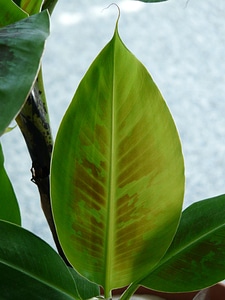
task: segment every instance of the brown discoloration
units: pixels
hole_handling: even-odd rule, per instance
[[[135,212],[136,201],[138,200],[138,195],[136,192],[134,195],[130,196],[127,194],[122,197],[118,199],[117,204],[117,224],[121,224],[121,222],[125,222],[130,219],[130,216],[132,212]],[[125,217],[125,216],[127,216],[126,220]]]
[[[75,196],[78,192],[78,196],[79,195],[79,191],[84,191],[84,194],[87,194],[90,198],[91,199],[95,199],[96,202],[101,206],[105,205],[105,200],[106,192],[103,185],[101,184],[101,180],[104,184],[105,179],[97,174],[100,174],[97,170],[96,166],[87,161],[85,161],[82,165],[78,162],[76,162],[75,173],[73,179],[74,186],[75,192]],[[87,170],[85,169],[85,165],[89,167],[90,173],[87,173]],[[79,200],[79,196],[76,197],[78,197]]]
[[[98,143],[100,147],[100,151],[103,156],[107,155],[108,148],[109,144],[109,133],[104,126],[99,126],[101,125],[96,124],[95,129],[96,136],[98,140]]]
[[[148,129],[147,124],[138,122],[134,127],[132,131],[129,136],[125,137],[121,142],[118,149],[118,157],[120,157],[118,164],[118,169],[120,170],[120,174],[118,178],[118,184],[120,188],[122,188],[131,182],[136,181],[140,179],[145,176],[149,176],[152,180],[162,169],[163,164],[164,160],[161,154],[160,147],[154,139],[153,135],[149,133]],[[143,135],[143,132],[147,132]]]
[[[86,252],[87,250],[87,257],[91,257],[92,256],[101,261],[102,259],[102,252],[104,241],[103,237],[104,227],[104,223],[102,222],[97,222],[95,218],[87,212],[85,215],[81,213],[80,215],[79,211],[79,207],[78,210],[76,214],[76,222],[75,220],[72,226],[73,232],[72,236],[71,234],[71,239],[76,246],[76,251],[81,252]],[[84,226],[87,222],[88,226]]]

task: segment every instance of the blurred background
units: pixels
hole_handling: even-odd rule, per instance
[[[225,2],[221,0],[170,0],[162,3],[148,4],[137,1],[120,1],[115,2],[120,6],[121,14],[119,25],[119,30],[122,40],[134,55],[146,66],[163,95],[173,116],[179,132],[183,148],[186,172],[186,188],[184,204],[184,208],[196,201],[225,193],[225,52]],[[43,60],[43,70],[52,129],[54,139],[64,113],[69,104],[80,81],[93,60],[113,35],[118,12],[116,6],[106,7],[112,3],[108,0],[59,0],[52,17],[51,24],[51,34],[47,42]],[[2,143],[5,156],[5,165],[9,176],[13,184],[21,209],[23,226],[44,239],[53,246],[52,238],[41,209],[37,187],[30,181],[31,177],[30,170],[31,162],[19,129],[17,128],[2,137]]]

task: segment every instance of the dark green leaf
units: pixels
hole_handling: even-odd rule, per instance
[[[181,221],[174,239],[170,247],[164,257],[152,273],[140,283],[152,289],[169,292],[181,292],[199,290],[217,283],[225,278],[225,194],[217,197],[197,202],[193,204],[184,211],[182,215]]]
[[[0,298],[10,300],[44,300],[75,300],[75,283],[67,267],[58,254],[45,242],[36,236],[24,229],[8,222],[0,221],[0,292],[1,290]]]
[[[4,159],[2,149],[0,143],[0,219],[2,219],[16,224],[21,225],[21,221],[19,208],[15,194],[12,186],[10,181],[4,168]]]
[[[20,6],[20,4],[21,0],[13,0],[13,2],[19,6]]]
[[[26,99],[30,91],[39,69],[41,59],[44,47],[45,41],[49,33],[49,16],[46,10],[41,13],[22,20],[16,23],[12,24],[0,29],[0,109],[1,113],[0,118],[0,136],[4,131],[5,129],[18,112]]]
[[[53,154],[51,174],[51,188],[53,211],[60,242],[70,262],[83,276],[105,287],[106,295],[110,289],[126,285],[147,273],[165,253],[175,233],[181,213],[184,189],[184,167],[180,141],[171,115],[158,89],[144,66],[133,56],[122,42],[116,30],[113,38],[94,61],[83,79],[61,124],[57,137]]]
[[[51,15],[53,11],[58,1],[59,0],[44,0],[44,1],[43,5],[42,10],[47,9],[48,9],[48,10]]]

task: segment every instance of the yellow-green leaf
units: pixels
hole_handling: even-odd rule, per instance
[[[20,7],[30,15],[32,14],[39,13],[41,10],[42,5],[44,1],[45,0],[21,0]]]
[[[18,21],[27,17],[28,15],[19,7],[11,0],[0,0],[0,27],[3,27]]]
[[[67,257],[71,263],[81,274],[103,286],[106,297],[111,289],[126,285],[148,273],[165,253],[175,233],[180,216],[184,190],[184,167],[180,141],[171,115],[158,89],[146,69],[123,44],[116,29],[114,36],[94,61],[82,80],[61,124],[56,140],[53,156],[51,174],[51,190],[53,211],[59,239]]]

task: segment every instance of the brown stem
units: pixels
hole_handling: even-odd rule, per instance
[[[37,81],[24,106],[16,119],[18,126],[19,126],[24,137],[32,160],[32,166],[31,170],[32,174],[32,181],[37,185],[39,192],[41,201],[41,205],[53,236],[58,252],[68,266],[70,265],[64,254],[59,242],[53,218],[51,206],[49,181],[50,167],[50,163],[53,144],[50,127],[48,120],[48,116],[46,108],[41,99],[41,92],[38,88],[38,83]]]
[[[49,176],[43,177],[43,178],[37,174],[37,168],[32,167],[31,171],[32,173],[32,181],[37,185],[39,192],[40,195],[42,208],[46,218],[51,231],[59,254],[67,265],[70,266],[70,264],[65,256],[58,239],[55,226],[53,219],[50,201],[49,180]],[[42,170],[43,169],[39,169],[41,176]]]

